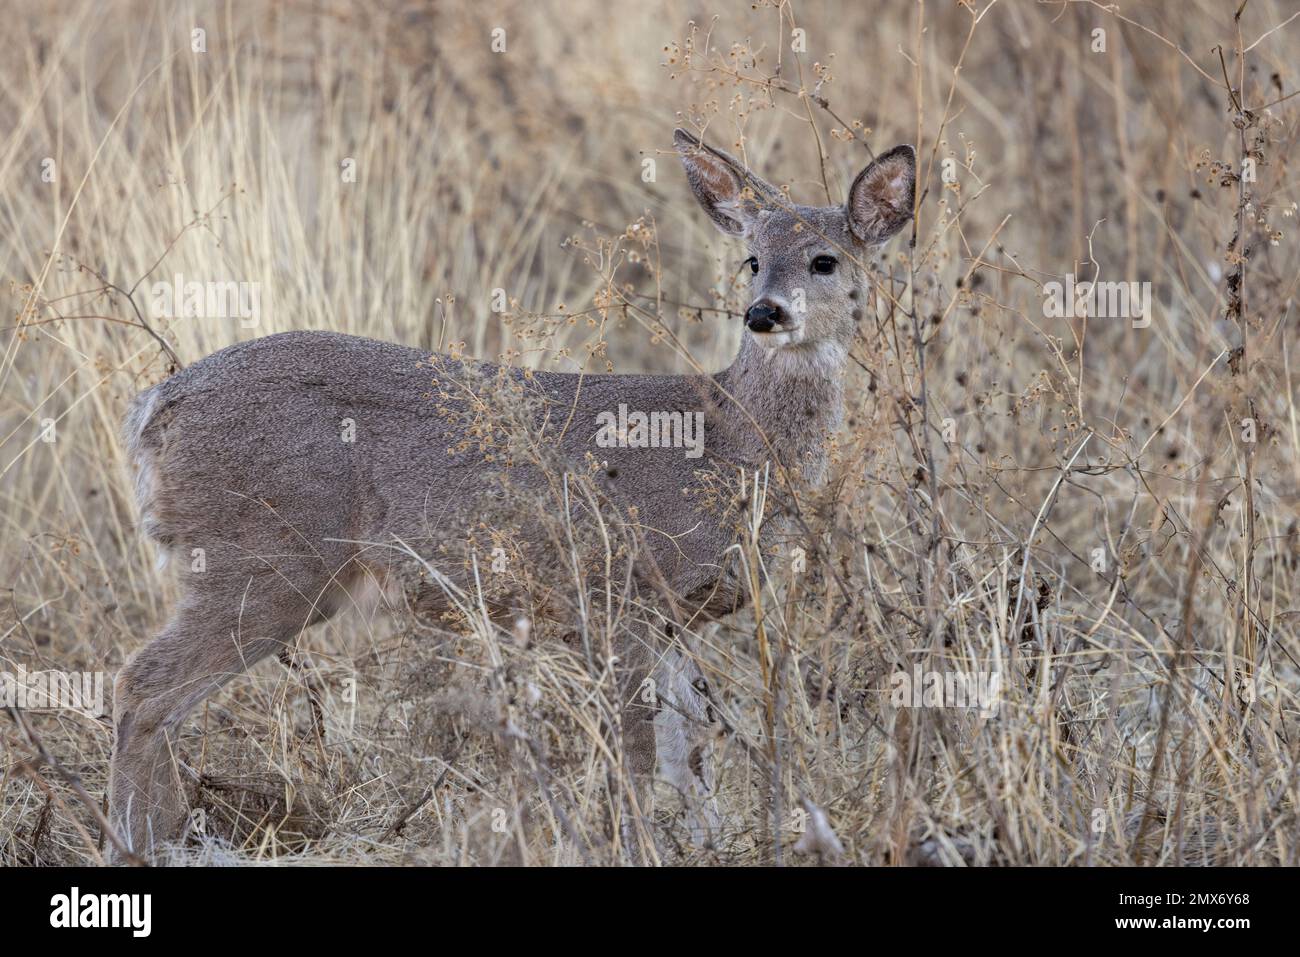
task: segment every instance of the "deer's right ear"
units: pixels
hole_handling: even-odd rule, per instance
[[[689,184],[698,201],[721,231],[729,235],[744,235],[748,220],[773,201],[774,189],[750,173],[724,152],[710,148],[682,129],[674,131],[674,144],[681,158]]]

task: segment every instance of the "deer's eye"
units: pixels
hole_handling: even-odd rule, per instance
[[[833,256],[825,255],[820,255],[813,258],[810,265],[810,269],[812,273],[825,275],[834,273],[838,261]]]
[[[751,256],[744,262],[750,267],[752,274],[757,274],[759,271],[759,263],[757,257]]]

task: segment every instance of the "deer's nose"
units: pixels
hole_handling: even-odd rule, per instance
[[[785,317],[780,307],[768,300],[763,299],[756,302],[750,306],[745,315],[746,326],[753,332],[762,333],[770,331],[774,326],[783,322]]]

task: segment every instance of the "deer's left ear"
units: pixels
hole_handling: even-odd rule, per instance
[[[850,228],[859,241],[869,244],[881,243],[897,232],[912,217],[915,198],[916,174],[915,152],[910,145],[899,145],[881,155],[860,173],[850,189],[846,210]]]

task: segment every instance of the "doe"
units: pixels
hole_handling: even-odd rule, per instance
[[[738,353],[729,367],[713,375],[590,375],[535,372],[453,360],[404,346],[328,332],[289,332],[237,344],[209,356],[135,397],[125,424],[126,444],[135,466],[143,530],[170,556],[204,555],[202,572],[183,572],[181,597],[167,626],[123,666],[115,682],[115,742],[110,777],[110,820],[133,852],[147,855],[176,835],[184,818],[172,755],[182,721],[211,692],[347,605],[361,585],[398,581],[413,552],[443,575],[422,597],[435,611],[453,589],[473,585],[465,562],[440,562],[438,544],[463,538],[510,505],[518,534],[543,553],[553,544],[528,520],[526,503],[557,498],[554,474],[534,463],[486,459],[467,431],[466,411],[478,402],[477,392],[512,384],[540,401],[537,423],[549,452],[575,471],[592,471],[606,499],[631,514],[645,546],[628,575],[648,592],[669,596],[675,620],[696,620],[731,613],[747,601],[747,585],[725,559],[736,533],[699,491],[710,477],[774,466],[801,482],[819,484],[827,474],[827,437],[841,426],[845,367],[867,292],[867,254],[910,220],[915,200],[915,153],[909,145],[884,152],[857,176],[842,207],[799,206],[733,158],[678,129],[673,138],[695,196],[721,232],[744,241],[753,290]],[[706,803],[706,823],[716,824],[711,774],[694,743],[693,727],[709,715],[707,686],[685,656],[633,655],[624,701],[636,701],[637,679],[666,666],[665,695],[678,697],[671,710],[625,707],[622,725],[628,765],[638,781],[651,780],[657,766],[676,788]],[[702,416],[704,456],[687,456],[679,449],[594,441],[620,404],[637,411]],[[782,532],[777,515],[762,528],[763,541]],[[652,648],[652,623],[631,644]],[[339,440],[344,419],[356,427],[348,442]]]

